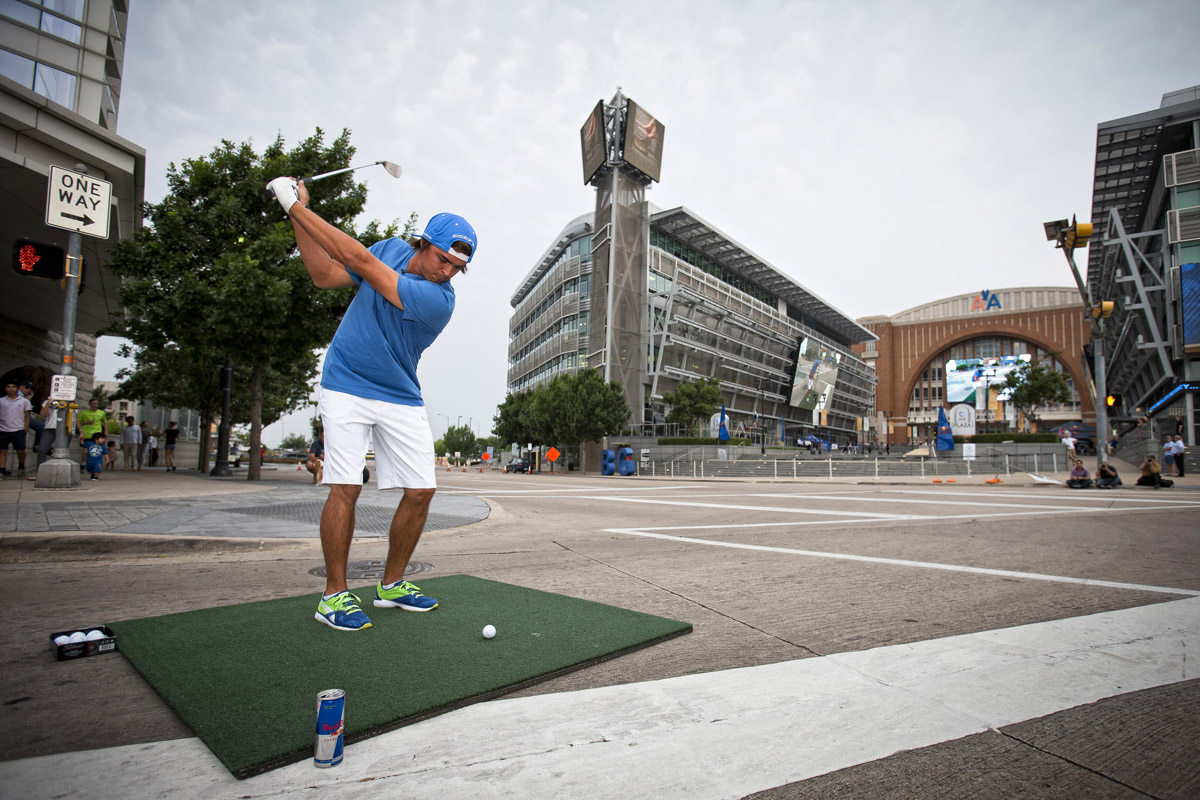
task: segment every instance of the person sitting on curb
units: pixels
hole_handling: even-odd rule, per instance
[[[1151,486],[1157,489],[1163,487],[1168,487],[1173,486],[1173,481],[1161,479],[1161,467],[1154,455],[1148,455],[1141,467],[1141,475],[1135,483],[1139,486]]]
[[[1122,485],[1122,482],[1116,469],[1108,462],[1102,462],[1098,469],[1096,487],[1102,489],[1111,489]]]
[[[1074,463],[1075,465],[1071,472],[1066,484],[1069,488],[1078,489],[1090,488],[1093,482],[1088,471],[1081,460],[1076,459]]]
[[[309,447],[306,468],[314,476],[313,481],[314,484],[320,484],[323,477],[324,441],[324,432],[322,429],[317,437]]]

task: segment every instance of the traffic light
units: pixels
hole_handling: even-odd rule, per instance
[[[1123,398],[1121,394],[1117,393],[1111,393],[1106,396],[1106,405],[1110,408],[1119,407],[1123,405]]]
[[[1092,235],[1094,226],[1090,223],[1074,223],[1071,227],[1067,229],[1064,241],[1064,247],[1072,249],[1077,249],[1087,247],[1088,241]]]
[[[1092,316],[1096,319],[1112,317],[1115,306],[1114,301],[1101,301],[1092,308]]]
[[[13,257],[13,270],[21,274],[31,275],[59,280],[64,279],[65,252],[62,248],[51,245],[27,241],[18,241],[14,244]]]

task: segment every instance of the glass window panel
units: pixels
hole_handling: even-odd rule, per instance
[[[1200,206],[1200,186],[1197,186],[1184,189],[1177,189],[1177,196],[1178,208],[1184,208],[1196,206]]]
[[[0,74],[28,88],[32,88],[35,68],[35,62],[31,60],[5,50],[0,50]]]
[[[70,41],[78,45],[81,40],[81,26],[50,14],[41,14],[41,30]]]
[[[16,0],[0,0],[0,15],[34,27],[38,27],[41,14],[39,10]]]
[[[43,0],[42,5],[46,8],[78,21],[83,21],[83,0]]]
[[[74,108],[76,78],[74,75],[39,63],[36,67],[33,87],[34,91],[61,105],[70,108]]]

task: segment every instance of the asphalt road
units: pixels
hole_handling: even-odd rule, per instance
[[[241,782],[234,780],[120,657],[55,663],[46,646],[45,633],[98,622],[311,592],[320,588],[316,520],[301,514],[282,531],[280,517],[252,510],[317,503],[326,492],[287,472],[254,486],[181,474],[116,475],[102,492],[45,495],[0,484],[0,519],[12,507],[12,524],[0,539],[0,572],[7,598],[31,605],[8,618],[0,658],[0,700],[11,734],[0,739],[0,796],[5,797],[490,797],[1196,797],[1200,789],[1200,491],[1139,489],[1075,491],[1018,477],[1005,483],[851,480],[758,482],[627,479],[451,471],[440,476],[440,511],[465,522],[425,533],[414,557],[430,575],[465,573],[687,620],[693,634],[349,747],[344,765],[324,772],[301,763]],[[78,528],[88,512],[110,520],[109,502],[146,510],[135,530]],[[72,530],[19,530],[52,502],[76,507]],[[378,559],[386,548],[379,531],[365,530],[351,561]],[[387,506],[392,494],[364,492],[364,504]]]

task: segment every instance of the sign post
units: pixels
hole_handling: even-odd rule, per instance
[[[60,374],[54,378],[52,397],[58,409],[54,447],[50,459],[38,466],[36,488],[78,488],[80,484],[79,464],[70,459],[70,429],[67,418],[71,401],[58,397],[70,394],[73,400],[77,390],[77,378],[73,374],[78,291],[82,265],[82,234],[108,239],[113,184],[86,176],[86,166],[77,163],[74,171],[55,166],[50,167],[45,225],[70,230],[64,275],[65,294],[62,333]]]

